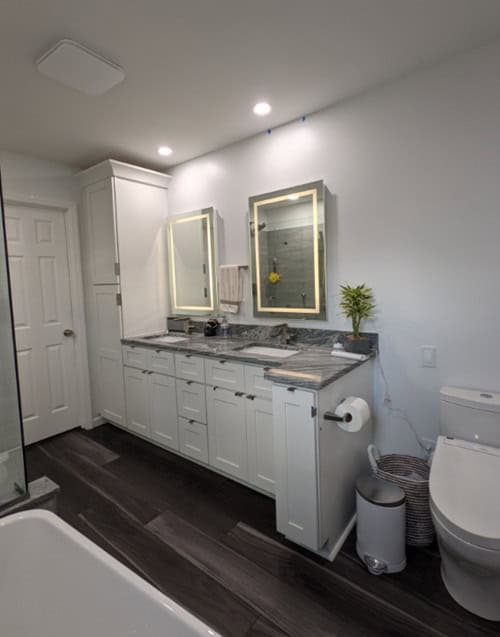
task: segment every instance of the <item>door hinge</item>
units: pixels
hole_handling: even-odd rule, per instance
[[[116,296],[116,305],[121,307],[122,305],[122,297],[121,293],[117,293]]]
[[[311,417],[314,418],[317,416],[317,408],[315,406],[311,406]]]
[[[114,264],[114,272],[116,276],[119,276],[120,274],[120,263],[116,262]]]

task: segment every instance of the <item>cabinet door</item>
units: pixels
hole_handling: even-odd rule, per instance
[[[115,220],[112,180],[109,178],[86,187],[83,194],[84,206],[88,236],[88,246],[90,262],[91,284],[114,284],[119,283],[114,264],[117,262],[115,232]]]
[[[245,480],[248,478],[247,457],[247,443],[245,417],[245,396],[240,392],[233,392],[229,390],[207,387],[207,407],[209,446],[209,464],[229,474]]]
[[[179,449],[175,379],[169,376],[154,373],[148,375],[149,383],[150,413],[151,438],[162,444],[177,450]]]
[[[128,428],[132,431],[148,437],[150,436],[149,408],[148,375],[146,371],[128,367],[123,368],[126,402],[126,410],[127,416],[126,423]]]
[[[123,331],[125,337],[156,332],[164,329],[167,312],[167,268],[164,241],[164,226],[167,214],[167,189],[126,179],[115,177],[113,180],[116,205],[116,228],[120,261],[120,276],[122,297]]]
[[[246,418],[248,453],[248,478],[250,483],[266,491],[274,493],[274,450],[273,414],[272,401],[266,399],[247,397],[246,404]]]
[[[277,529],[291,540],[315,550],[319,550],[319,518],[317,448],[317,424],[313,411],[316,401],[316,395],[312,392],[297,390],[290,391],[287,387],[273,386],[273,395],[275,467],[275,481]]]
[[[118,290],[118,286],[93,286],[93,319],[90,324],[89,335],[89,341],[92,345],[91,352],[91,380],[92,392],[95,403],[94,407],[95,411],[108,421],[120,425],[125,425],[125,408],[121,344],[120,337],[120,319],[119,308],[116,303],[116,297]]]

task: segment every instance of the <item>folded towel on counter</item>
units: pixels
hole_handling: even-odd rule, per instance
[[[351,352],[347,352],[340,350],[334,350],[331,352],[332,356],[342,358],[348,359],[352,360],[363,361],[367,360],[369,357],[368,355],[352,353]]]
[[[219,287],[220,311],[224,313],[238,313],[240,303],[242,300],[242,288],[241,265],[225,265],[219,267]]]

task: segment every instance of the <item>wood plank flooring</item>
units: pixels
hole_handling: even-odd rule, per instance
[[[206,622],[225,637],[446,637],[475,637],[500,635],[500,625],[477,618],[458,606],[446,592],[440,578],[440,559],[436,548],[408,551],[408,568],[399,575],[375,577],[369,574],[357,558],[352,533],[334,563],[328,563],[287,541],[275,531],[274,501],[208,470],[154,446],[110,425],[104,425],[89,432],[76,430],[32,446],[27,451],[28,474],[30,481],[46,474],[62,487],[57,513],[66,521],[152,584]]]

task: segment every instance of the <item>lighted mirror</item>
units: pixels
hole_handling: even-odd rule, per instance
[[[252,197],[249,200],[249,216],[252,264],[254,316],[277,316],[321,320],[326,320],[326,264],[324,186],[322,180]]]
[[[212,313],[216,308],[216,214],[213,208],[206,208],[170,218],[168,224],[168,239],[171,310],[173,314],[203,314]]]

